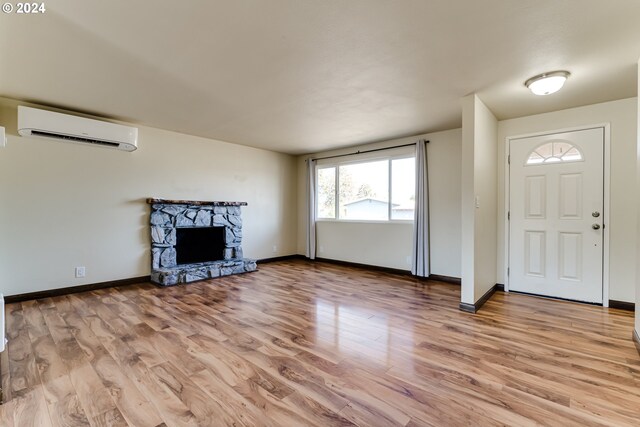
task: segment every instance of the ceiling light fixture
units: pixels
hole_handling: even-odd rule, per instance
[[[555,71],[551,72],[545,73],[532,77],[525,82],[525,86],[531,90],[536,95],[548,95],[559,91],[563,86],[570,73],[567,71]]]

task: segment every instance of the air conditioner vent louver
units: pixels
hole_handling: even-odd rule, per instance
[[[88,143],[102,145],[117,148],[120,144],[111,142],[76,136],[66,135],[47,132],[42,131],[32,130],[30,135],[40,136],[70,141]]]
[[[21,136],[47,139],[86,145],[97,146],[127,151],[133,151],[137,149],[138,128],[97,120],[23,106],[18,106],[18,131]]]

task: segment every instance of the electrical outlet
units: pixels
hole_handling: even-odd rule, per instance
[[[324,247],[321,245],[319,248],[319,252],[322,253],[324,252]]]
[[[86,273],[85,268],[84,266],[80,266],[75,268],[75,277],[78,278],[84,278]]]
[[[411,256],[406,256],[406,265],[411,265]]]
[[[273,245],[272,249],[273,253],[276,253],[277,251],[277,245]]]

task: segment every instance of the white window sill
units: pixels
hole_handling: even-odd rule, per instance
[[[348,223],[355,224],[359,223],[368,224],[413,224],[413,220],[359,220],[337,219],[327,219],[323,218],[321,219],[316,219],[316,222],[337,223]]]

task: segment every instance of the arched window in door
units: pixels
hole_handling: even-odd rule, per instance
[[[564,141],[553,141],[541,145],[535,148],[529,155],[526,161],[526,165],[533,165],[566,162],[576,162],[584,160],[582,153],[574,144]]]

